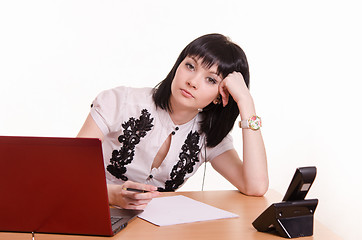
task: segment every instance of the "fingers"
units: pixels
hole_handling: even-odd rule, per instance
[[[233,72],[228,75],[223,80],[219,85],[219,92],[222,97],[223,104],[224,108],[228,103],[228,100],[230,95],[232,96],[235,102],[238,102],[243,96],[247,96],[250,94],[249,90],[246,85],[243,77],[241,73],[239,72]]]
[[[128,209],[144,209],[151,200],[155,197],[157,197],[161,195],[161,193],[157,191],[157,187],[150,185],[138,183],[130,181],[128,181],[123,184],[121,191],[122,203],[123,201],[122,207]],[[125,190],[128,188],[132,188],[142,190],[148,192],[142,193]]]
[[[152,198],[160,196],[161,193],[157,191],[156,191],[141,193],[125,190],[124,188],[120,191],[122,191],[122,196],[126,197],[127,198],[131,199],[135,201],[139,201],[142,202],[142,200],[151,200]]]
[[[123,185],[123,187],[124,189],[129,188],[137,189],[139,190],[146,191],[150,192],[157,191],[157,187],[150,185],[134,182],[130,181],[126,181]]]
[[[138,193],[122,190],[122,194],[123,200],[124,203],[122,207],[128,209],[144,209],[147,205],[154,197],[157,197],[161,194],[158,192]]]
[[[143,210],[152,199],[144,199],[136,200],[133,198],[123,197],[124,199],[124,205],[122,207],[126,209],[132,209],[139,210]]]

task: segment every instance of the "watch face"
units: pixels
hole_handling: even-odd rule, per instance
[[[257,116],[252,116],[249,120],[249,127],[254,130],[258,130],[261,126],[261,118]]]

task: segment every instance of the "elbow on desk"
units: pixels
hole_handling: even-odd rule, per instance
[[[255,189],[247,191],[241,192],[244,194],[250,196],[261,197],[265,195],[268,189],[268,188],[264,189],[257,189],[257,190]]]
[[[269,185],[269,181],[264,181],[266,182],[255,184],[257,185],[248,186],[243,189],[239,189],[240,192],[246,195],[251,196],[261,197],[265,195],[268,190]]]

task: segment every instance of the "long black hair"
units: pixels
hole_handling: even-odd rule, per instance
[[[249,68],[246,56],[243,50],[236,44],[223,35],[219,34],[207,34],[196,39],[187,45],[180,54],[173,67],[165,79],[156,86],[153,91],[153,99],[157,107],[173,112],[170,105],[171,89],[171,85],[175,75],[176,71],[180,64],[187,56],[191,57],[195,57],[202,60],[202,64],[210,69],[216,63],[218,73],[224,78],[234,71],[241,73],[247,86],[249,87]],[[220,104],[214,104],[213,102],[206,106],[201,113],[203,115],[203,119],[201,123],[201,131],[206,134],[207,144],[208,147],[213,147],[220,143],[231,130],[233,128],[235,121],[239,114],[239,110],[237,104],[230,94],[228,104],[224,107]]]

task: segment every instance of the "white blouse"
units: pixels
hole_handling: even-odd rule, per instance
[[[104,135],[103,146],[103,155],[106,172],[107,184],[120,184],[128,180],[157,186],[160,191],[173,191],[180,187],[205,161],[205,135],[199,133],[199,127],[200,116],[198,115],[190,121],[182,125],[175,125],[171,119],[167,111],[157,108],[152,98],[152,88],[140,88],[118,87],[100,93],[93,102],[90,114]],[[233,148],[233,141],[229,133],[220,144],[212,148],[206,147],[206,161],[210,161],[222,153]],[[164,160],[158,168],[152,168],[153,161],[160,148],[170,134],[172,134],[169,150]]]

